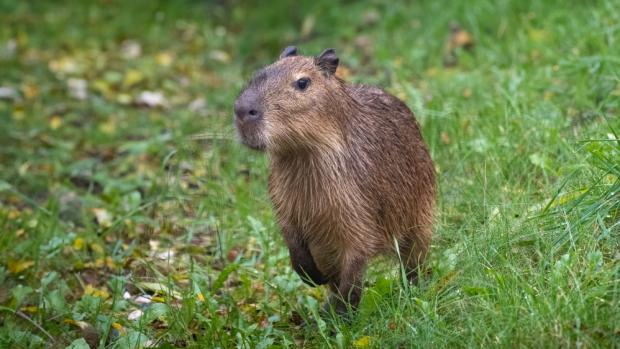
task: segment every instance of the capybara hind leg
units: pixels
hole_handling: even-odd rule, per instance
[[[429,245],[428,239],[413,238],[409,238],[399,244],[400,259],[404,267],[407,279],[411,283],[416,284],[418,283],[420,268],[420,262],[424,260],[428,251]]]
[[[354,258],[344,263],[337,279],[330,283],[330,294],[328,302],[324,307],[328,308],[332,307],[337,314],[344,314],[351,310],[356,310],[361,299],[363,284],[363,280],[367,262],[365,258]]]

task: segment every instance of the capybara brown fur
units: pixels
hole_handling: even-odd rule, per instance
[[[379,254],[398,252],[410,280],[415,281],[419,264],[427,254],[431,238],[436,189],[434,166],[414,115],[402,101],[377,87],[348,84],[335,75],[339,60],[333,48],[326,50],[317,57],[300,56],[295,47],[287,47],[276,62],[258,71],[243,90],[235,103],[235,123],[241,142],[252,148],[266,151],[270,160],[269,192],[279,225],[290,253],[292,266],[305,282],[311,285],[328,284],[332,292],[329,303],[341,314],[349,308],[355,309],[360,300],[365,267],[370,259]]]

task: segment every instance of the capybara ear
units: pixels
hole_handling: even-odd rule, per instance
[[[339,60],[334,49],[330,48],[323,51],[319,56],[315,57],[315,63],[327,76],[335,74],[338,66]]]
[[[279,58],[280,59],[293,56],[297,56],[298,54],[297,48],[294,46],[289,46],[285,48],[280,55]]]

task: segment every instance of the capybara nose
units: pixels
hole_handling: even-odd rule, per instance
[[[241,97],[236,101],[234,106],[234,110],[236,117],[240,122],[253,121],[262,118],[263,113],[257,102],[250,98],[245,98]]]

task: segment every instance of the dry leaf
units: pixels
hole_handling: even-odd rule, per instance
[[[54,130],[58,129],[62,125],[62,121],[61,117],[57,115],[53,115],[50,119],[49,121],[49,125],[52,130]]]
[[[133,311],[128,314],[127,318],[132,321],[135,320],[139,319],[143,314],[143,312],[142,311],[138,309]]]
[[[443,131],[442,133],[441,131],[440,137],[443,144],[450,144],[450,138],[447,132]]]
[[[461,48],[467,50],[472,49],[475,43],[473,38],[471,34],[461,28],[459,24],[455,23],[452,23],[450,29],[450,34],[447,41],[446,46],[444,58],[444,66],[448,67],[458,65],[458,58],[456,54],[457,49]]]
[[[167,103],[164,96],[162,92],[147,91],[143,91],[137,98],[135,102],[137,105],[144,106],[151,108],[160,107],[164,107]]]
[[[121,52],[123,56],[124,57],[128,59],[133,59],[139,57],[141,54],[141,44],[134,40],[127,40],[122,43]]]
[[[34,261],[30,260],[23,260],[11,261],[11,259],[8,263],[7,267],[10,273],[15,274],[17,274],[28,269],[34,265]]]
[[[112,217],[111,215],[106,209],[102,208],[94,208],[92,210],[95,215],[97,223],[101,226],[105,228],[111,227],[112,223]]]
[[[211,51],[210,56],[213,59],[217,61],[219,61],[223,63],[229,63],[231,59],[230,55],[227,53],[223,51],[217,50],[213,50],[215,51]]]
[[[84,289],[84,293],[85,295],[89,295],[100,298],[105,299],[109,298],[110,296],[109,292],[106,289],[102,288],[97,288],[90,284],[88,284]]]
[[[143,75],[139,70],[131,69],[125,73],[125,75],[123,81],[123,86],[127,88],[135,85],[141,81],[143,80]]]
[[[81,79],[72,78],[67,80],[67,84],[68,90],[70,96],[79,100],[83,100],[87,99],[88,95],[88,90],[87,92],[88,84],[87,80]]]
[[[371,337],[369,336],[363,336],[353,342],[353,346],[356,348],[361,348],[359,349],[367,348],[370,346],[371,342]]]
[[[174,55],[169,52],[165,51],[158,54],[157,53],[156,60],[157,64],[164,66],[167,66],[171,65],[174,59]]]
[[[0,100],[5,99],[9,100],[13,100],[18,98],[18,95],[17,90],[11,87],[0,86]]]
[[[304,18],[301,28],[300,33],[300,34],[302,38],[305,38],[309,37],[313,30],[316,22],[315,18],[313,15],[309,15]]]

